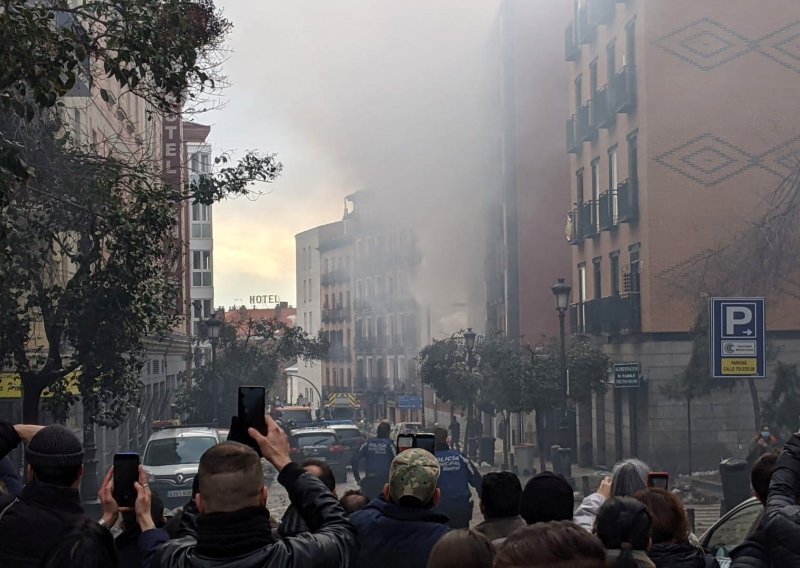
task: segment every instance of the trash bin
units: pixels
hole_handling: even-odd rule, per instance
[[[480,438],[479,455],[480,463],[486,462],[493,466],[495,465],[495,442],[496,438],[491,436],[483,436]]]
[[[470,437],[467,441],[467,455],[470,459],[475,460],[477,459],[478,449],[478,439],[475,437]]]
[[[519,472],[519,475],[528,476],[534,474],[534,447],[529,444],[523,444],[514,447],[515,462]]]
[[[566,479],[572,483],[571,467],[572,463],[571,454],[572,450],[569,448],[553,447],[551,450],[553,458],[553,463],[554,473],[561,475]]]
[[[724,514],[731,510],[739,504],[746,500],[751,496],[750,475],[750,469],[746,461],[738,458],[727,458],[720,463],[719,468],[723,493],[723,503],[721,509],[721,514]]]

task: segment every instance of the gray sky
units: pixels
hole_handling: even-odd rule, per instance
[[[215,150],[229,150],[235,156],[251,148],[278,154],[286,169],[279,181],[263,188],[271,193],[256,200],[238,199],[215,206],[215,303],[227,306],[252,294],[278,293],[283,299],[295,303],[294,234],[341,217],[344,195],[363,188],[386,192],[397,208],[413,216],[426,248],[419,288],[426,293],[440,286],[454,302],[464,300],[476,291],[452,289],[482,267],[482,236],[469,228],[480,220],[478,205],[487,185],[497,179],[487,149],[493,144],[487,131],[494,87],[486,66],[499,0],[218,0],[234,27],[229,45],[233,52],[224,70],[233,84],[225,93],[226,107],[196,118],[213,126],[211,137]]]

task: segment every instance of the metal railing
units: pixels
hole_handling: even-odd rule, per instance
[[[578,139],[584,142],[596,140],[597,136],[597,129],[593,121],[593,114],[591,101],[586,101],[578,110],[578,121],[577,123]]]
[[[580,46],[577,39],[575,23],[573,20],[567,27],[565,31],[565,61],[577,61],[580,56]]]
[[[606,85],[599,89],[594,95],[593,101],[594,121],[594,125],[598,128],[611,128],[616,122],[616,112],[612,109],[613,103],[612,90]]]
[[[567,153],[576,153],[580,151],[581,147],[580,141],[578,140],[576,128],[577,124],[577,119],[575,115],[572,115],[566,122]]]
[[[618,218],[618,223],[629,223],[639,220],[639,214],[638,179],[635,178],[621,181],[617,188]]]
[[[618,113],[628,113],[636,108],[637,100],[636,77],[636,70],[634,65],[626,65],[617,73],[614,82],[614,110]]]
[[[626,294],[590,300],[583,303],[583,312],[585,320],[583,327],[585,332],[596,335],[607,334],[611,335],[625,333],[632,333],[641,331],[641,308],[640,295],[637,291]]]

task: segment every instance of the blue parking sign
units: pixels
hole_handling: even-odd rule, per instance
[[[765,325],[765,298],[712,298],[710,302],[711,318],[711,340],[712,374],[713,378],[766,378]]]

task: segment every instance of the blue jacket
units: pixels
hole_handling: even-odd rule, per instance
[[[445,511],[454,507],[467,506],[471,498],[470,485],[480,490],[482,477],[472,463],[458,451],[450,449],[436,451],[435,455],[439,463],[441,469],[438,485],[441,491],[441,497],[440,508]]]
[[[351,463],[353,474],[356,481],[360,480],[359,463],[363,458],[366,462],[365,467],[366,472],[366,476],[376,476],[380,477],[384,480],[388,480],[388,476],[391,463],[396,454],[394,444],[387,438],[372,438],[363,444],[359,450],[353,457]]]
[[[351,515],[350,520],[357,530],[360,551],[356,568],[426,568],[430,552],[438,540],[448,532],[446,516],[431,509],[412,509],[387,502],[380,498],[375,498],[363,509]]]

